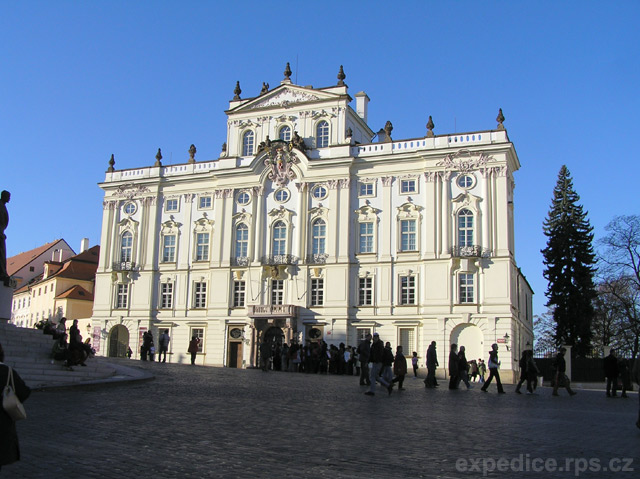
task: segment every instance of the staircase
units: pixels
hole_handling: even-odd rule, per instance
[[[116,369],[101,358],[91,358],[86,361],[87,367],[74,366],[72,372],[62,366],[62,361],[55,361],[52,365],[51,354],[54,341],[51,335],[44,335],[42,330],[22,328],[17,327],[4,321],[0,321],[0,341],[5,353],[5,359],[4,363],[16,369],[20,376],[30,388],[70,386],[112,377],[116,374]]]

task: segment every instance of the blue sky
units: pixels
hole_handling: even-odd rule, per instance
[[[432,114],[437,134],[495,129],[498,108],[503,108],[509,137],[514,143],[523,167],[515,174],[516,260],[534,289],[534,314],[544,312],[546,285],[540,251],[546,244],[542,229],[560,166],[567,164],[597,237],[604,235],[604,227],[616,214],[638,214],[636,177],[640,171],[636,143],[640,103],[640,28],[640,1],[437,2],[352,2],[60,1],[0,0],[0,188],[12,192],[7,245],[10,256],[62,237],[78,250],[81,238],[89,236],[92,246],[100,241],[103,193],[98,187],[113,152],[118,169],[152,165],[158,147],[162,148],[165,164],[185,162],[190,143],[197,145],[199,161],[217,158],[226,133],[225,111],[238,79],[245,97],[257,95],[263,81],[278,86],[286,61],[291,62],[295,83],[319,87],[335,84],[339,66],[343,64],[352,96],[363,89],[370,96],[369,124],[375,132],[391,119],[394,139],[424,136],[427,117]]]

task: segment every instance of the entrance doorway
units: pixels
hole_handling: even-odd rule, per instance
[[[242,368],[243,356],[243,343],[236,341],[230,341],[229,344],[229,348],[228,367],[233,368]]]
[[[485,359],[487,352],[483,346],[484,335],[481,329],[475,325],[470,323],[467,323],[456,326],[451,333],[451,343],[455,343],[459,346],[465,346],[465,354],[468,361],[475,359],[481,358]]]
[[[116,325],[111,330],[109,334],[108,357],[127,357],[127,353],[129,346],[129,331],[124,325]]]

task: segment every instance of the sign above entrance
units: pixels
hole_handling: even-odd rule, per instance
[[[248,308],[248,316],[254,318],[270,318],[274,317],[295,318],[297,313],[297,305],[250,305]]]

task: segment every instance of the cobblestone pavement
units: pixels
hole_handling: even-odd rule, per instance
[[[603,391],[580,391],[576,397],[552,397],[550,388],[543,388],[534,396],[513,394],[514,386],[506,386],[507,394],[497,395],[493,384],[487,394],[478,389],[447,391],[445,381],[438,390],[425,390],[422,380],[406,379],[404,392],[395,390],[390,397],[381,387],[374,397],[365,396],[355,376],[326,376],[151,363],[122,360],[125,364],[151,369],[157,376],[152,381],[34,392],[26,404],[29,417],[18,424],[23,460],[2,468],[1,478],[207,478],[212,477],[263,478],[437,478],[482,477],[485,468],[487,477],[637,477],[640,466],[640,431],[634,426],[638,410],[637,393],[626,399],[606,399]],[[533,459],[556,460],[559,471],[552,472],[552,463],[535,463],[542,471],[533,473]],[[499,458],[511,461],[498,472]],[[595,471],[596,459],[608,472]],[[634,470],[610,473],[610,467]],[[580,459],[567,465],[566,458]]]

